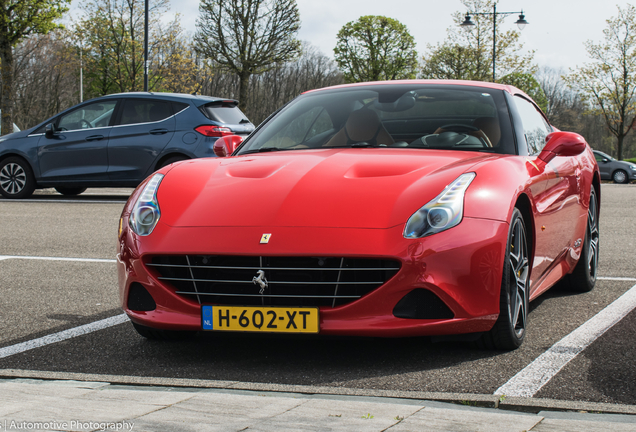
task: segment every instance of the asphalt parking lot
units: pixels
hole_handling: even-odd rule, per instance
[[[600,278],[594,291],[581,295],[553,289],[531,304],[530,325],[524,346],[513,352],[482,351],[468,343],[448,341],[434,342],[427,339],[374,339],[297,337],[229,336],[204,333],[191,340],[170,343],[147,341],[136,334],[131,325],[120,317],[114,259],[118,218],[129,190],[91,190],[71,200],[45,191],[26,201],[0,201],[0,285],[5,293],[0,299],[0,369],[211,380],[389,391],[451,392],[492,395],[501,388],[514,388],[516,374],[532,374],[531,365],[540,365],[541,370],[556,369],[531,396],[558,399],[636,405],[636,312],[631,305],[605,333],[580,327],[622,296],[636,292],[636,260],[632,257],[636,242],[636,185],[602,185]],[[558,356],[573,358],[560,369],[553,367]],[[560,342],[568,335],[584,333],[587,338],[576,337]],[[113,317],[100,329],[96,324]],[[627,296],[617,303],[628,304]]]

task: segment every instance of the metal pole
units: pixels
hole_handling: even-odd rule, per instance
[[[84,102],[83,101],[83,64],[82,53],[82,49],[80,46],[80,103]]]
[[[496,8],[496,3],[494,3],[493,6],[493,48],[492,61],[493,67],[492,78],[493,82],[496,82],[496,19],[497,15]]]
[[[144,42],[144,91],[148,91],[148,62],[149,64],[148,57],[148,24],[149,8],[148,1],[150,0],[145,0],[145,19]]]

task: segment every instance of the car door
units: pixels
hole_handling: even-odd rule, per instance
[[[578,221],[583,208],[579,201],[580,175],[581,171],[576,158],[557,156],[545,165],[541,160],[536,163],[542,173],[536,177],[536,183],[533,191],[536,209],[535,230],[534,234],[535,242],[535,253],[531,277],[531,291],[547,272],[564,259],[565,255],[575,241],[573,237],[577,231],[577,224],[571,221]],[[531,102],[517,95],[514,99],[517,110],[523,124],[523,130],[528,148],[528,153],[532,156],[537,156],[545,145],[546,136],[552,131],[549,125],[541,113]]]
[[[107,99],[86,104],[61,115],[53,121],[55,132],[49,136],[43,134],[38,142],[38,162],[41,174],[41,182],[52,181],[96,181],[107,180],[108,158],[108,140],[112,128],[110,125],[118,100],[114,99]]]
[[[611,179],[612,173],[612,165],[611,160],[608,156],[598,152],[594,152],[595,158],[599,167],[600,174],[602,179]]]
[[[140,182],[151,167],[153,167],[162,151],[167,145],[174,134],[176,121],[169,101],[153,99],[129,98],[124,100],[119,120],[110,135],[108,150],[109,165],[108,172],[110,180],[121,181]]]

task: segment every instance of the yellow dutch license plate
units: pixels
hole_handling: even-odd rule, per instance
[[[270,332],[293,333],[319,333],[319,308],[276,307],[226,306],[215,306],[203,305],[202,310],[202,326],[204,330],[250,332]]]

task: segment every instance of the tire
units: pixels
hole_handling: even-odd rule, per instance
[[[133,322],[132,324],[135,330],[142,336],[147,339],[152,340],[170,341],[187,340],[195,336],[197,332],[191,331],[172,331],[168,330],[156,329],[140,325]]]
[[[500,296],[500,311],[498,319],[492,329],[488,332],[483,334],[479,344],[487,349],[513,350],[519,347],[524,342],[527,326],[528,304],[528,286],[530,266],[525,223],[520,211],[515,208],[511,219],[505,256]]]
[[[563,287],[571,291],[580,292],[589,292],[594,288],[597,276],[599,252],[599,234],[598,211],[598,201],[595,190],[592,186],[590,196],[586,232],[584,242],[579,260],[572,273],[566,276],[561,283]]]
[[[80,194],[84,192],[88,188],[74,187],[55,187],[56,191],[63,195],[68,196],[75,196]]]
[[[612,175],[612,180],[616,183],[620,184],[624,184],[629,182],[629,179],[627,174],[626,171],[620,169],[615,171]]]
[[[7,198],[14,199],[22,199],[31,196],[36,187],[35,179],[29,164],[23,159],[19,157],[9,157],[0,162],[0,194]]]
[[[156,168],[157,170],[162,168],[173,163],[185,160],[189,159],[188,158],[184,156],[173,156],[159,163]]]

